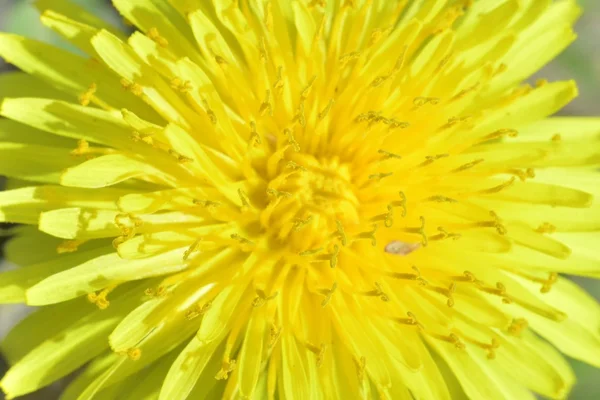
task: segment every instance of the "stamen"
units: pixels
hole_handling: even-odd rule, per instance
[[[261,104],[259,108],[259,115],[262,116],[266,115],[267,113],[271,116],[273,116],[273,108],[270,102],[270,98],[271,92],[268,88],[265,95],[265,99]]]
[[[291,193],[277,190],[276,189],[268,188],[266,192],[269,195],[279,199],[280,198],[290,198],[294,196]]]
[[[432,337],[437,339],[443,341],[453,344],[458,350],[463,350],[465,349],[465,345],[456,334],[452,333],[448,335],[443,335],[435,333],[429,332],[425,332]]]
[[[216,114],[214,112],[206,99],[203,99],[203,105],[206,113],[209,119],[213,125],[217,125],[218,122]]]
[[[436,105],[440,103],[440,99],[435,97],[417,97],[413,99],[413,104],[415,108],[419,108],[427,104]]]
[[[561,134],[557,133],[558,134],[554,134],[551,139],[552,141],[557,143],[561,141],[562,139],[562,138]]]
[[[398,279],[417,281],[419,285],[423,286],[427,286],[428,282],[422,277],[420,270],[417,266],[412,266],[412,268],[415,272],[415,274],[405,273],[388,273],[387,275],[393,278]]]
[[[190,321],[196,318],[205,314],[212,306],[212,302],[208,302],[204,304],[201,304],[203,305],[198,304],[194,307],[186,312],[186,319]]]
[[[257,131],[256,123],[253,121],[251,121],[250,124],[251,129],[250,142],[253,146],[257,146],[262,144],[262,140],[260,136]]]
[[[194,199],[192,200],[193,204],[201,206],[210,210],[213,210],[218,207],[222,205],[221,203],[215,201],[207,200]]]
[[[434,241],[448,239],[450,238],[454,240],[458,240],[462,236],[460,234],[447,232],[443,227],[438,227],[437,229],[440,233],[436,235],[429,237],[429,241]]]
[[[304,99],[301,99],[299,105],[298,105],[296,114],[292,121],[293,122],[294,122],[298,121],[302,127],[306,127],[306,123],[305,108]]]
[[[265,5],[265,9],[264,13],[265,13],[263,22],[268,32],[272,33],[273,31],[273,25],[274,19],[272,9],[272,1],[268,0]]]
[[[77,143],[77,148],[71,151],[70,155],[78,156],[87,154],[90,150],[90,147],[88,142],[84,139],[80,139]]]
[[[380,214],[370,219],[374,222],[383,220],[384,222],[385,227],[389,228],[393,226],[394,221],[393,216],[393,203],[389,203],[387,207],[388,212],[384,214]]]
[[[198,239],[185,251],[183,257],[183,261],[187,261],[190,256],[193,252],[197,251],[202,239]]]
[[[340,62],[342,68],[346,67],[348,63],[354,60],[356,60],[360,58],[361,54],[360,52],[355,51],[343,55],[339,58],[339,62]]]
[[[325,118],[331,109],[336,100],[332,99],[328,102],[328,103],[326,107],[319,113],[318,118],[321,120]]]
[[[160,46],[164,48],[168,47],[169,42],[168,41],[168,40],[161,36],[157,28],[153,27],[148,30],[147,35],[150,39],[157,43]]]
[[[276,344],[280,337],[283,329],[282,327],[278,327],[274,324],[273,324],[270,329],[269,347],[271,348]]]
[[[236,360],[234,359],[230,359],[227,357],[222,361],[222,366],[219,372],[216,374],[215,379],[220,380],[224,380],[228,379],[230,373],[234,371],[236,367]]]
[[[469,94],[477,90],[480,86],[480,82],[476,83],[470,87],[462,90],[453,97],[451,98],[451,102],[459,100],[463,98]]]
[[[274,91],[275,97],[279,97],[283,91],[284,83],[282,74],[283,70],[283,66],[279,66],[277,72],[277,76],[276,80],[273,85],[273,89]]]
[[[104,310],[108,308],[111,302],[105,298],[118,286],[116,285],[108,286],[108,287],[97,293],[89,293],[87,296],[88,301],[97,306],[100,310]]]
[[[83,94],[79,96],[79,101],[82,106],[88,106],[91,102],[93,99],[93,97],[97,90],[97,85],[96,83],[92,83],[87,90]]]
[[[455,203],[458,201],[456,200],[445,196],[439,195],[434,195],[436,196],[431,196],[423,200],[425,202],[437,202],[441,203],[446,202],[451,203]]]
[[[401,121],[397,121],[396,119],[392,118],[387,120],[389,121],[389,124],[390,130],[398,128],[402,129],[406,129],[411,126],[409,122]]]
[[[382,301],[387,302],[390,300],[387,294],[383,291],[380,283],[376,282],[373,284],[375,285],[375,289],[370,291],[362,292],[361,294],[365,296],[379,297]]]
[[[526,181],[527,178],[534,178],[535,176],[535,172],[532,168],[528,168],[524,171],[519,169],[513,168],[509,169],[507,169],[506,172],[515,175],[522,181]]]
[[[402,231],[409,233],[413,233],[422,235],[422,241],[421,243],[425,248],[428,244],[428,238],[425,232],[425,218],[422,216],[419,217],[421,225],[421,226],[417,228],[418,227],[408,227],[402,228]]]
[[[337,230],[336,234],[340,237],[343,247],[347,245],[347,237],[342,224],[339,220],[336,220],[336,224]]]
[[[324,359],[325,354],[327,347],[325,343],[321,344],[320,348],[308,342],[306,342],[304,343],[307,349],[317,355],[317,367],[321,367],[322,364]]]
[[[338,257],[340,250],[340,248],[336,243],[333,247],[333,252],[329,253],[316,257],[317,260],[324,261],[329,261],[330,265],[331,268],[335,268],[338,262]],[[306,255],[301,253],[300,255]]]
[[[308,250],[303,251],[298,254],[301,256],[311,256],[316,254],[324,250],[323,246],[322,248],[321,246],[320,248]]]
[[[292,131],[291,130],[286,128],[285,130],[284,128],[284,135],[287,136],[288,140],[288,144],[291,145],[294,150],[294,151],[298,152],[300,151],[300,147],[298,142],[296,141]]]
[[[170,80],[170,87],[182,93],[186,93],[190,92],[193,88],[193,87],[192,83],[188,80],[183,80],[180,78],[176,77]]]
[[[450,128],[458,124],[470,121],[473,118],[470,116],[466,116],[462,117],[453,117],[449,118],[446,124],[440,127],[440,130],[442,130]]]
[[[315,81],[316,81],[317,77],[315,74],[311,79],[308,84],[303,90],[301,93],[301,97],[300,95],[301,100],[306,100],[308,97]]]
[[[359,382],[363,382],[365,378],[366,363],[366,359],[364,355],[359,359],[354,357],[354,361],[357,369],[357,374]]]
[[[131,139],[135,142],[143,141],[144,142],[149,145],[154,146],[154,141],[152,137],[153,133],[141,133],[137,131],[133,131],[131,135]]]
[[[125,89],[137,96],[141,96],[143,93],[143,87],[140,85],[136,83],[132,82],[130,82],[124,78],[123,77],[120,82],[124,89]]]
[[[183,155],[172,149],[169,149],[168,152],[170,155],[177,159],[178,162],[183,164],[195,161],[193,159]]]
[[[463,275],[461,276],[451,276],[450,279],[457,282],[473,283],[476,285],[480,285],[478,286],[485,285],[483,281],[477,279],[472,272],[468,271],[464,271]]]
[[[515,182],[516,178],[512,177],[511,179],[504,183],[497,186],[491,188],[473,192],[475,194],[494,194],[499,192],[506,188],[511,186]]]
[[[417,327],[420,331],[424,331],[424,326],[420,323],[418,321],[415,316],[412,312],[407,312],[407,314],[408,318],[394,318],[393,320],[396,322],[407,325],[413,326],[417,326]]]
[[[407,199],[405,193],[401,190],[399,193],[401,200],[392,202],[389,204],[393,207],[401,207],[402,211],[401,215],[403,218],[406,217],[407,213]]]
[[[373,180],[375,180],[379,181],[385,178],[389,177],[393,175],[393,171],[392,173],[381,173],[373,174],[369,175],[368,179]]]
[[[449,307],[453,307],[455,303],[453,296],[453,292],[454,294],[456,287],[456,285],[453,281],[448,288],[441,287],[430,285],[427,286],[427,289],[431,290],[444,296],[447,297],[447,306]]]
[[[61,242],[58,246],[56,250],[58,254],[71,253],[76,252],[78,249],[80,245],[84,244],[87,240],[69,240]]]
[[[305,219],[297,219],[293,222],[294,226],[293,227],[293,231],[296,232],[303,228],[304,227],[312,221],[313,217],[314,216],[310,215]]]
[[[292,161],[288,161],[290,162],[287,162],[286,167],[290,169],[297,170],[305,172],[309,171],[304,167],[298,164]]]
[[[377,151],[379,152],[378,153],[383,155],[382,160],[395,159],[400,159],[403,157],[401,156],[381,149]]]
[[[370,239],[371,241],[372,246],[376,246],[377,245],[377,241],[375,235],[378,227],[377,223],[373,225],[373,229],[372,231],[359,233],[356,237],[354,238],[358,240],[363,239]]]
[[[151,297],[156,297],[158,298],[166,296],[168,293],[166,287],[161,285],[162,286],[158,286],[156,290],[152,288],[147,288],[144,292],[145,295]]]
[[[242,245],[251,246],[255,246],[255,243],[246,238],[243,237],[237,234],[232,234],[231,233],[230,238],[235,240],[237,241]]]
[[[241,210],[244,212],[248,211],[251,207],[249,200],[247,196],[241,188],[238,188],[238,195],[242,204]]]
[[[512,336],[520,337],[522,332],[528,327],[528,321],[523,318],[518,318],[512,320],[511,324],[507,329],[508,334]]]
[[[117,352],[116,354],[124,356],[127,356],[130,360],[134,361],[138,361],[141,357],[143,351],[139,348],[131,348],[125,351]]]
[[[427,166],[431,164],[440,159],[449,157],[449,154],[438,154],[440,155],[430,156],[426,156],[426,161],[416,166],[419,168]]]
[[[337,282],[334,282],[331,289],[322,289],[318,290],[319,293],[325,296],[325,298],[321,303],[321,307],[326,307],[329,303],[331,300],[333,294],[337,288]]]
[[[496,358],[496,354],[495,350],[499,348],[500,347],[500,343],[497,338],[492,338],[491,340],[491,344],[483,343],[465,336],[464,337],[466,341],[475,345],[487,351],[488,353],[487,357],[490,361]]]
[[[554,225],[547,222],[543,222],[539,227],[535,229],[535,232],[546,234],[544,233],[553,233],[555,232],[557,228]]]
[[[482,141],[487,141],[496,139],[501,138],[507,136],[513,138],[517,137],[519,132],[513,129],[500,129],[482,138]]]
[[[278,291],[273,294],[269,296],[267,296],[265,292],[261,289],[255,289],[257,296],[253,301],[252,303],[253,307],[257,308],[262,306],[268,301],[274,299],[278,296]]]
[[[468,169],[472,168],[481,163],[485,160],[483,159],[479,159],[463,165],[451,171],[453,173],[461,172]]]

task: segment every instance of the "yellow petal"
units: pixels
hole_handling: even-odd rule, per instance
[[[215,342],[207,344],[201,344],[197,338],[193,337],[171,366],[160,391],[159,400],[183,399],[188,397],[212,356],[219,343]],[[208,383],[198,382],[202,385],[208,385]]]
[[[40,231],[34,226],[22,226],[14,232],[16,234],[5,244],[4,251],[4,255],[7,260],[17,265],[22,267],[49,260],[58,256],[57,247],[63,240],[46,234]],[[35,246],[38,251],[32,252],[29,250]]]
[[[161,153],[144,144],[132,141],[133,130],[127,122],[122,120],[119,115],[106,111],[51,99],[25,98],[4,99],[0,107],[0,115],[41,130],[72,139],[83,139],[92,143],[97,143],[113,147],[131,150],[146,155],[151,154],[155,157]]]
[[[161,388],[169,370],[182,350],[178,348],[161,358],[151,365],[121,383],[121,390],[117,393],[124,398],[140,400],[153,400],[158,398]],[[112,399],[116,398],[113,395]]]
[[[126,80],[129,86],[139,85],[142,98],[146,101],[161,115],[168,120],[179,123],[186,127],[194,126],[198,117],[160,76],[136,54],[132,48],[107,31],[101,31],[92,38],[92,45],[104,62],[115,72]]]
[[[127,108],[151,120],[157,120],[156,114],[141,102],[134,95],[123,90],[119,82],[119,78],[112,74],[92,59],[87,59],[43,43],[15,35],[1,33],[0,38],[0,56],[17,66],[22,70],[44,81],[71,96],[74,102],[81,95],[88,91],[92,84],[96,84],[96,91],[90,102],[105,108]]]
[[[61,175],[61,184],[67,186],[83,188],[100,188],[116,184],[132,178],[152,176],[156,177],[164,175],[152,166],[146,163],[129,156],[122,154],[111,154],[94,158],[74,167],[69,168]]]
[[[142,279],[180,271],[188,267],[182,262],[184,249],[167,252],[152,258],[133,260],[123,260],[115,253],[94,258],[75,267],[49,277],[43,280],[29,289],[26,294],[28,304],[35,305],[52,304],[70,299],[115,285],[125,281]]]
[[[282,348],[282,359],[281,372],[283,384],[282,391],[286,399],[295,400],[299,400],[309,398],[311,382],[309,380],[308,372],[306,369],[306,350],[300,347],[293,335],[284,333],[280,339]]]
[[[83,249],[73,254],[67,254],[20,268],[0,273],[0,302],[5,303],[12,303],[27,302],[26,293],[28,289],[50,276],[81,264],[92,258],[103,256],[111,251],[111,247],[102,247],[96,248],[92,247],[91,249]]]
[[[67,148],[74,149],[77,145],[77,141],[53,135],[49,135],[48,133],[28,126],[9,119],[2,118],[0,121],[0,141],[5,142],[22,143],[52,147]]]
[[[193,44],[194,42],[191,30],[183,17],[177,13],[177,11],[164,1],[148,2],[133,2],[129,0],[114,0],[113,4],[122,16],[146,33],[155,27],[160,36],[166,40],[165,45],[178,57],[190,56],[200,60],[200,55]]]
[[[83,209],[76,207],[71,208],[61,208],[55,209],[41,213],[38,226],[40,230],[53,236],[65,239],[85,239],[109,237],[115,237],[121,235],[121,230],[115,225],[115,219],[120,212],[109,210]]]
[[[75,21],[59,13],[52,9],[46,9],[42,14],[40,19],[43,24],[61,35],[87,54],[94,55],[94,50],[90,42],[91,38],[98,32],[98,29],[84,23],[79,20]]]
[[[50,337],[54,337],[64,330],[89,314],[95,311],[90,304],[82,299],[78,299],[70,302],[66,302],[37,310],[27,316],[11,329],[7,336],[1,342],[0,347],[4,355],[11,365],[15,364],[24,357],[31,351],[40,345]],[[44,326],[43,332],[35,327]],[[58,314],[62,318],[55,318]]]
[[[536,392],[550,398],[563,398],[569,391],[575,382],[575,376],[568,363],[560,353],[552,346],[537,337],[531,331],[521,332],[521,337],[504,336],[504,340],[497,352],[496,360],[502,367],[514,380]]]
[[[250,398],[252,397],[260,375],[262,371],[263,350],[265,343],[267,330],[266,307],[262,307],[253,310],[248,323],[239,357],[239,390],[241,395]]]
[[[116,199],[120,196],[128,192],[120,190],[93,191],[93,193],[84,189],[74,189],[57,186],[34,186],[0,192],[0,221],[18,223],[37,224],[39,217],[42,212],[48,211],[56,208],[68,206],[76,206],[93,208],[112,209],[116,210]]]
[[[68,18],[88,25],[97,29],[105,29],[116,35],[122,34],[122,31],[109,23],[105,20],[89,12],[84,8],[72,1],[68,0],[37,0],[34,4],[41,14],[48,10],[51,10]]]
[[[114,294],[118,299],[113,307],[103,311],[93,309],[85,316],[56,334],[53,338],[42,342],[30,352],[22,358],[9,370],[0,383],[3,390],[12,397],[32,392],[68,374],[95,357],[107,348],[106,336],[110,331],[135,303],[139,303],[139,296],[135,287]]]
[[[549,304],[565,312],[568,318],[561,322],[551,321],[531,313],[525,313],[524,317],[529,321],[532,328],[540,335],[550,342],[565,354],[593,365],[600,366],[600,307],[594,299],[575,284],[560,277],[548,293],[536,293],[537,296]],[[523,282],[534,291],[534,283]]]
[[[576,37],[572,29],[573,22],[579,17],[581,10],[575,1],[568,0],[566,1],[552,2],[548,10],[540,13],[538,18],[528,24],[522,33],[518,35],[518,41],[511,52],[506,55],[506,62],[508,69],[491,85],[492,93],[496,94],[515,84],[524,80],[551,60],[569,45]],[[539,6],[543,9],[547,2],[533,2],[532,7]]]
[[[36,181],[48,183],[59,183],[62,172],[66,169],[79,163],[79,160],[70,154],[71,150],[63,148],[17,143],[3,142],[0,145],[0,173],[6,176],[16,178],[32,181]]]
[[[0,74],[0,98],[23,97],[29,97],[55,99],[69,101],[73,101],[74,98],[58,90],[37,77],[18,71],[7,71]]]
[[[497,193],[490,195],[490,198],[508,201],[525,203],[578,208],[587,208],[592,204],[593,196],[586,192],[561,186],[534,182],[514,182],[513,184]]]

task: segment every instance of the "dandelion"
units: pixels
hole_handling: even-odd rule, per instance
[[[23,71],[2,76],[0,171],[9,178],[9,188],[0,194],[0,220],[20,224],[6,248],[7,257],[21,267],[0,275],[0,302],[43,306],[15,327],[1,346],[11,366],[0,385],[9,398],[32,392],[80,369],[63,399],[119,398],[168,400],[213,398],[296,399],[450,399],[533,399],[533,392],[552,398],[565,398],[575,379],[561,353],[600,366],[600,307],[562,274],[599,277],[600,261],[596,251],[600,221],[597,180],[599,119],[549,117],[578,94],[574,82],[522,83],[575,38],[571,28],[580,11],[574,1],[410,0],[112,0],[124,19],[138,29],[129,36],[65,0],[39,0],[43,22],[82,50],[78,55],[11,34],[0,35],[0,55]]]

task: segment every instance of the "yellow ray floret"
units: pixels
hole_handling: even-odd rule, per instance
[[[534,393],[555,399],[567,397],[575,378],[561,353],[600,367],[600,307],[562,274],[600,277],[598,180],[600,119],[550,117],[578,94],[574,81],[522,83],[575,39],[572,27],[580,12],[575,0],[211,0],[112,0],[125,21],[136,29],[129,35],[66,0],[38,0],[42,22],[81,50],[76,54],[9,33],[0,33],[0,56],[23,71],[0,76],[0,173],[8,177],[9,188],[0,193],[0,221],[31,225],[15,229],[5,253],[19,268],[0,274],[0,302],[43,306],[16,326],[0,346],[12,366],[0,383],[9,399],[32,392],[76,371],[81,371],[63,394],[64,399],[126,398],[191,399],[534,399]]]

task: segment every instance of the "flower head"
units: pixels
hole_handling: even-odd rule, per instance
[[[65,392],[65,398],[253,398],[322,399],[383,398],[449,399],[457,390],[474,399],[531,398],[530,390],[555,399],[567,395],[575,377],[558,351],[599,366],[600,354],[600,308],[562,274],[599,276],[600,264],[594,248],[600,227],[600,209],[597,202],[598,119],[547,118],[577,95],[574,82],[538,82],[534,87],[521,83],[575,39],[571,27],[579,12],[575,1],[367,0],[112,0],[116,8],[137,30],[129,36],[65,0],[41,0],[42,21],[84,51],[84,57],[10,34],[0,35],[0,55],[24,71],[1,78],[15,89],[0,104],[1,172],[10,178],[11,189],[0,193],[0,219],[25,224],[7,246],[8,257],[23,267],[0,275],[0,301],[44,306],[17,326],[1,347],[13,365],[0,384],[9,397],[31,392],[88,364]]]

